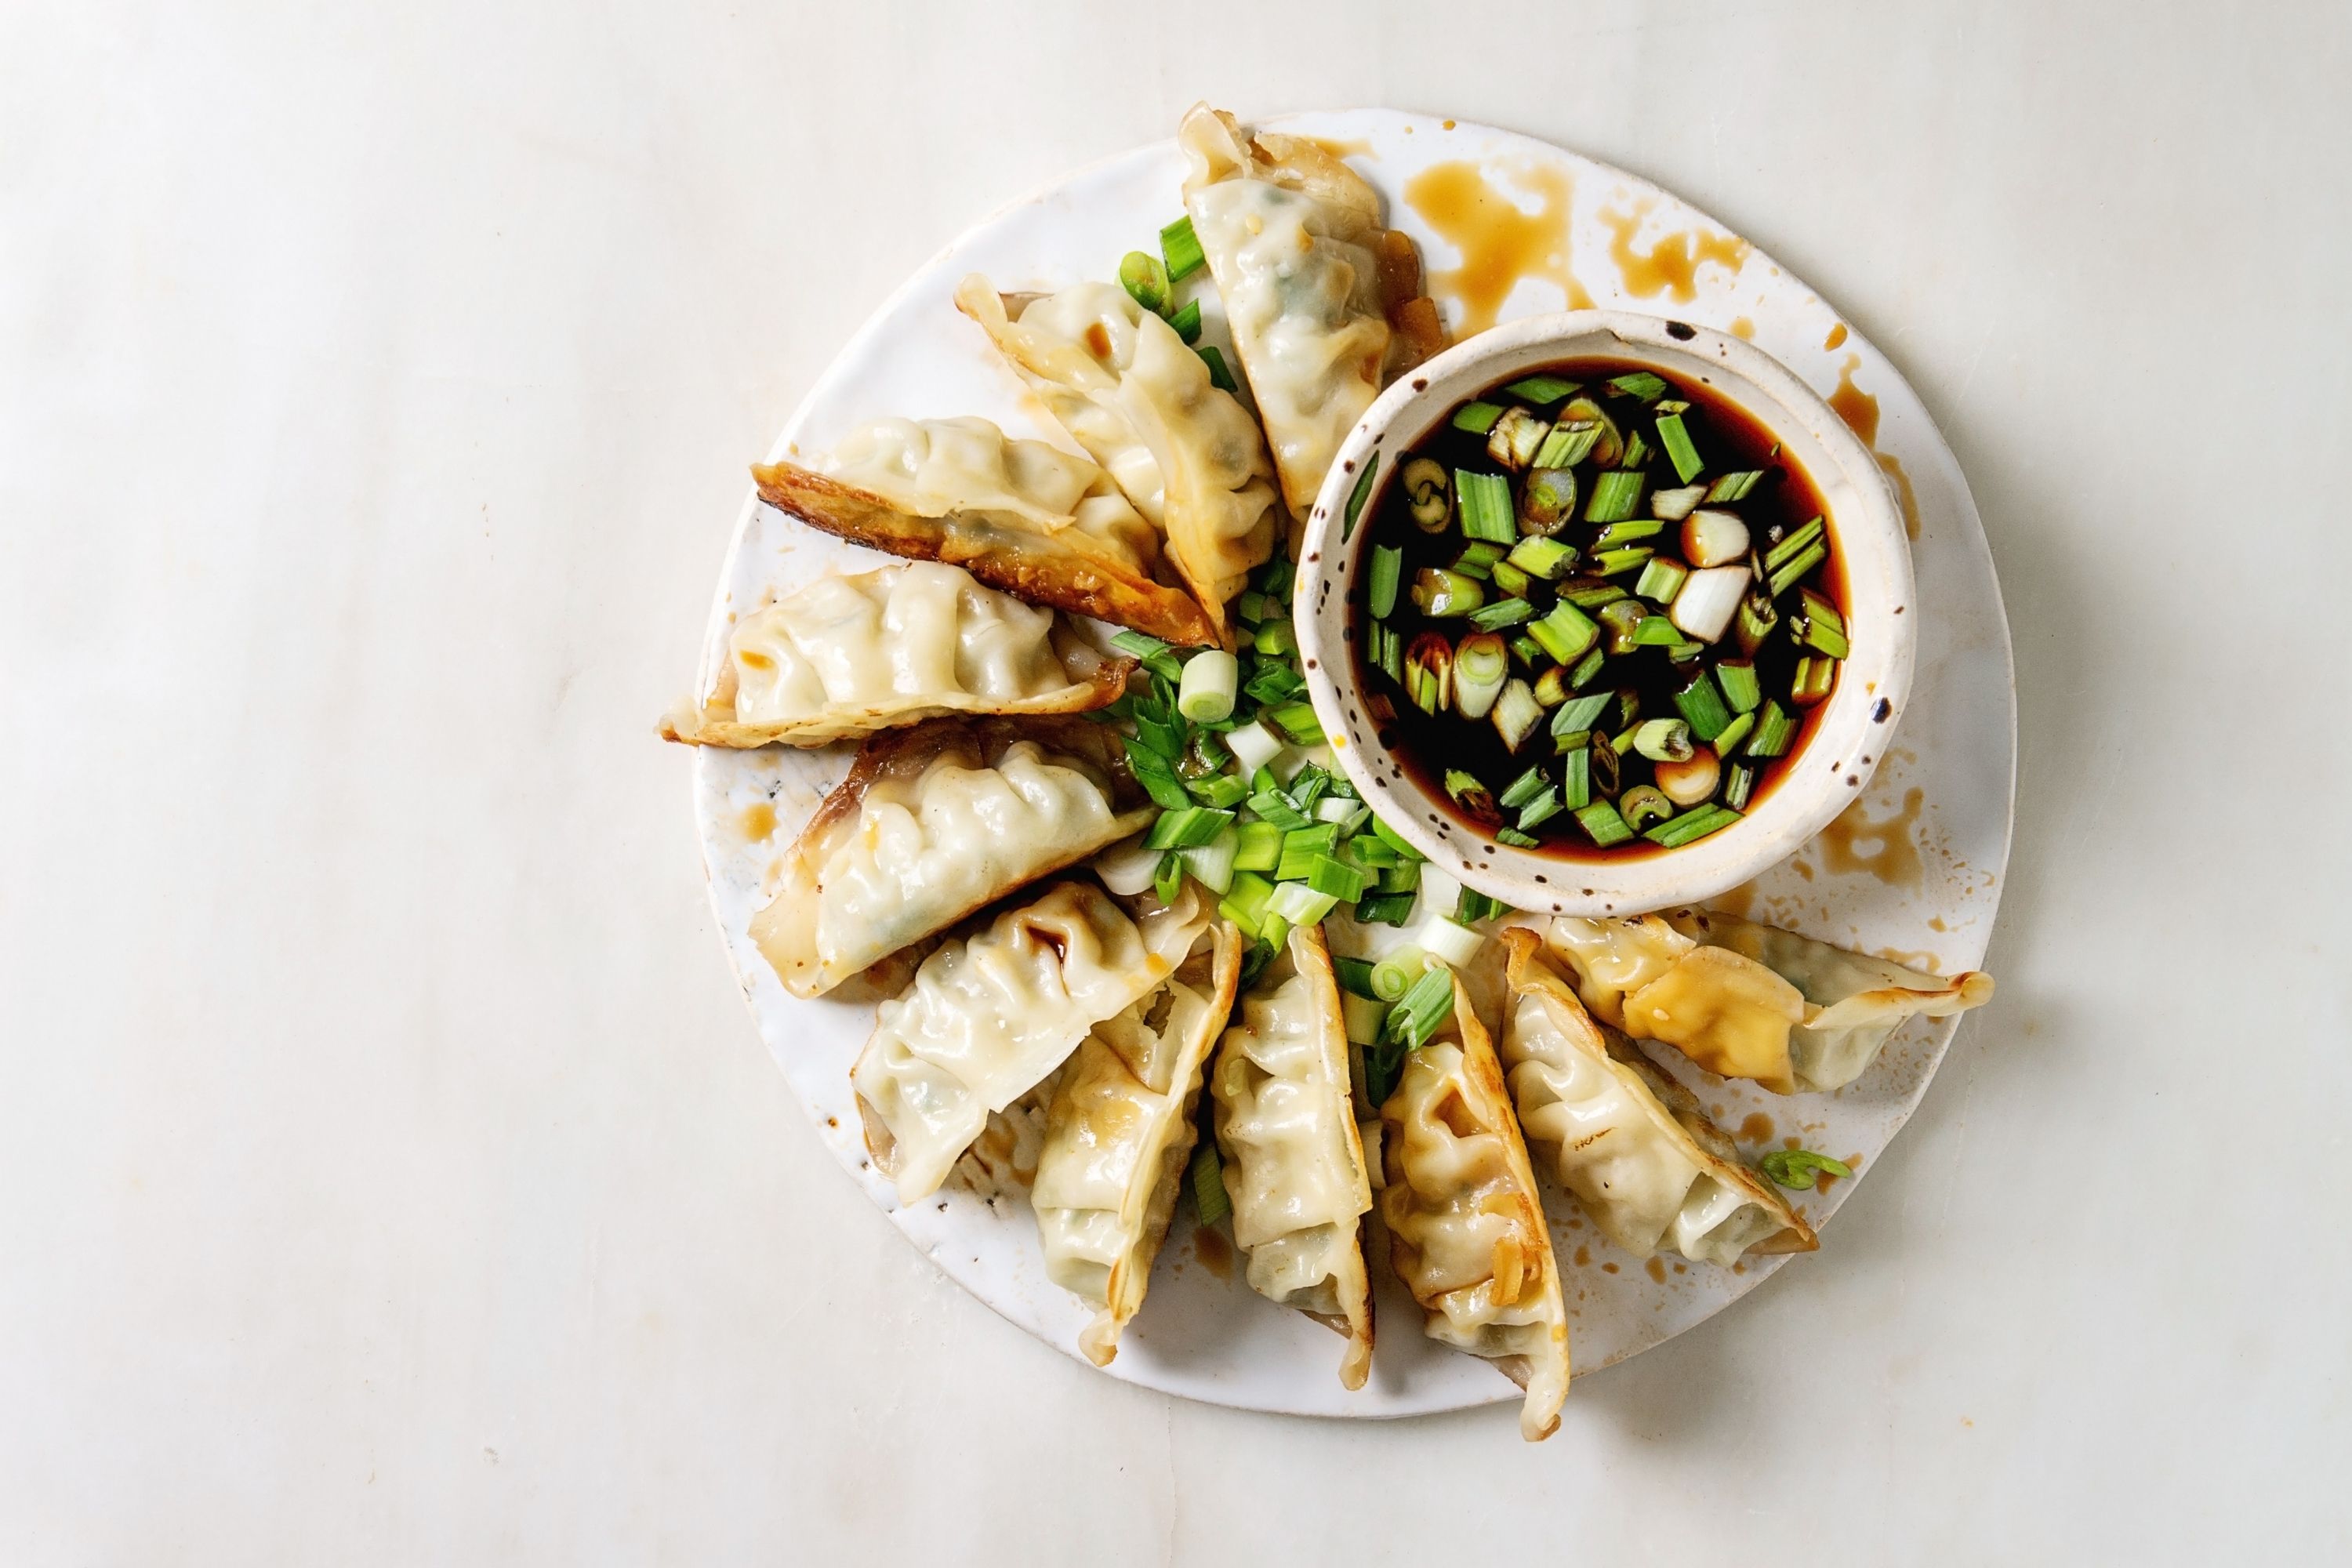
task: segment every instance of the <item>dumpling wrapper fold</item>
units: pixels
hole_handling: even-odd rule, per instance
[[[1031,1194],[1048,1278],[1100,1310],[1078,1339],[1083,1352],[1098,1367],[1113,1360],[1122,1331],[1142,1305],[1155,1258],[1169,1228],[1198,1131],[1194,1115],[1204,1068],[1234,1002],[1240,967],[1241,938],[1233,922],[1219,920],[1197,939],[1192,954],[1165,983],[1124,1011],[1097,1025],[1062,1068],[1048,1107]]]
[[[1301,1311],[1347,1337],[1339,1372],[1343,1387],[1360,1389],[1368,1376],[1373,1342],[1372,1302],[1361,1237],[1363,1217],[1372,1206],[1370,1175],[1356,1119],[1343,1016],[1332,965],[1319,927],[1293,927],[1284,951],[1253,984],[1224,1033],[1211,1077],[1214,1122],[1236,1245],[1245,1254],[1245,1278],[1254,1291]]]
[[[1570,1376],[1569,1336],[1560,1280],[1536,1181],[1493,1047],[1457,978],[1453,1017],[1427,1045],[1407,1052],[1397,1085],[1381,1109],[1385,1179],[1379,1204],[1391,1237],[1393,1269],[1424,1310],[1424,1331],[1433,1338],[1493,1362],[1526,1390],[1520,1421],[1523,1437],[1538,1441],[1556,1431]]]
[[[983,276],[966,277],[955,294],[957,308],[981,326],[997,350],[1072,436],[1111,476],[1141,514],[1162,531],[1173,565],[1223,641],[1229,637],[1226,604],[1274,550],[1277,499],[1272,468],[1257,423],[1237,398],[1213,384],[1205,363],[1164,319],[1145,310],[1118,285],[1087,281],[1042,296],[1001,296]]]
[[[1564,980],[1540,957],[1541,939],[1528,930],[1504,931],[1511,995],[1500,1054],[1521,1127],[1535,1163],[1550,1173],[1613,1242],[1641,1258],[1665,1247],[1691,1259],[1727,1267],[1747,1254],[1814,1250],[1819,1239],[1769,1182],[1740,1161],[1732,1142],[1706,1117],[1695,1098],[1626,1043],[1608,1039]]]
[[[1555,917],[1547,932],[1548,945],[1575,971],[1579,994],[1596,1017],[1636,1039],[1660,1039],[1718,1077],[1748,1079],[1776,1093],[1835,1090],[1862,1076],[1896,1026],[1913,1016],[1944,1017],[1980,1005],[1993,994],[1992,977],[1975,971],[1942,979],[1774,928],[1692,909],[1625,920]]]
[[[1129,773],[1119,737],[1110,727],[1076,716],[1028,720],[940,718],[868,738],[842,784],[828,795],[786,853],[773,896],[751,921],[751,934],[787,990],[803,998],[824,994],[887,956],[1147,825],[1157,810]]]
[[[1122,694],[1135,661],[1104,655],[1045,610],[985,586],[957,566],[916,562],[864,573],[829,574],[740,619],[729,635],[729,653],[707,700],[669,716],[660,729],[665,738],[688,743],[747,749],[775,743],[809,748],[951,713],[1024,714],[1082,712],[1109,705]]]
[[[1381,225],[1379,196],[1368,182],[1313,140],[1268,132],[1252,135],[1231,115],[1203,103],[1186,113],[1177,138],[1189,163],[1183,200],[1209,266],[1272,452],[1293,526],[1293,547],[1341,444],[1388,381],[1444,347],[1444,332],[1433,302],[1422,293],[1419,260],[1409,238]]]
[[[1159,533],[1095,462],[1040,442],[1013,438],[986,419],[879,420],[850,435],[817,471],[788,462],[753,468],[761,499],[814,527],[893,554],[961,566],[984,584],[1029,602],[1108,621],[1183,646],[1215,643],[1217,628],[1186,590],[1160,577],[1165,569]]]
[[[1160,986],[1181,962],[1213,915],[1188,887],[1174,905],[1132,917],[1093,883],[1074,879],[995,918],[982,931],[945,943],[922,963],[904,992],[877,1007],[876,1027],[851,1070],[870,1156],[906,1204],[934,1193],[990,1121],[1064,1064],[1091,1030]]]

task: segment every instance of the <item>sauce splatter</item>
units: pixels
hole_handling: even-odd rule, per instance
[[[1196,1259],[1213,1275],[1223,1281],[1232,1278],[1233,1259],[1232,1245],[1222,1231],[1212,1226],[1199,1226],[1193,1231],[1193,1250]]]
[[[1374,156],[1369,139],[1361,138],[1348,139],[1316,137],[1304,138],[1334,158],[1344,160],[1351,156]]]
[[[1838,384],[1827,399],[1832,408],[1865,444],[1874,446],[1881,416],[1877,397],[1860,391],[1853,380],[1853,373],[1860,365],[1860,355],[1853,353],[1848,355],[1841,370]]]
[[[1739,1127],[1738,1134],[1740,1141],[1752,1143],[1761,1143],[1768,1141],[1774,1135],[1775,1126],[1771,1118],[1763,1112],[1754,1112],[1746,1117]]]
[[[1606,1262],[1601,1265],[1602,1271],[1607,1274],[1615,1275],[1621,1271],[1619,1266],[1613,1262]]]
[[[1654,1282],[1661,1284],[1665,1283],[1665,1272],[1663,1259],[1654,1256],[1645,1263],[1645,1271]]]
[[[1572,272],[1571,206],[1574,183],[1565,171],[1544,165],[1526,165],[1512,171],[1511,180],[1535,198],[1534,210],[1524,210],[1507,191],[1490,183],[1475,162],[1456,161],[1432,165],[1406,184],[1405,199],[1463,258],[1455,269],[1432,271],[1427,281],[1433,292],[1451,296],[1462,308],[1455,340],[1467,338],[1494,325],[1503,303],[1524,277],[1551,282],[1562,290],[1567,309],[1590,309],[1594,301]]]
[[[1751,879],[1708,900],[1707,908],[1711,910],[1743,919],[1749,917],[1759,890],[1757,880]]]
[[[1701,264],[1713,261],[1737,273],[1751,248],[1746,240],[1731,235],[1681,231],[1658,237],[1646,256],[1634,251],[1632,239],[1654,203],[1645,201],[1628,213],[1604,207],[1598,216],[1612,233],[1610,252],[1628,292],[1647,299],[1666,291],[1677,302],[1696,299],[1696,271]]]
[[[1744,316],[1735,317],[1728,328],[1731,334],[1744,341],[1752,341],[1755,333],[1754,323],[1750,318]]]
[[[1573,1258],[1574,1264],[1580,1268],[1588,1267],[1591,1261],[1589,1247],[1579,1246]]]
[[[762,842],[772,836],[776,828],[776,816],[773,803],[762,801],[748,807],[740,815],[738,822],[741,832],[748,842]]]
[[[1826,336],[1823,346],[1825,350],[1834,351],[1847,340],[1848,330],[1844,323],[1839,322],[1833,325]]]
[[[1906,537],[1916,542],[1920,536],[1921,528],[1916,496],[1912,483],[1898,460],[1889,454],[1876,453],[1878,462],[1895,485],[1905,520]]]
[[[1868,803],[1857,801],[1821,833],[1816,840],[1828,870],[1839,874],[1860,872],[1871,875],[1892,888],[1917,888],[1924,880],[1924,867],[1912,834],[1923,805],[1923,791],[1916,786],[1906,791],[1901,808],[1881,819],[1871,815]]]

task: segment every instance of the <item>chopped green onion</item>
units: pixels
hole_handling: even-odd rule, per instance
[[[1578,552],[1573,547],[1549,537],[1532,537],[1520,540],[1510,551],[1507,559],[1510,563],[1532,577],[1548,581],[1555,579],[1562,569],[1576,559]]]
[[[1315,857],[1306,878],[1307,884],[1318,893],[1328,894],[1341,902],[1353,903],[1364,894],[1370,879],[1364,871],[1348,866],[1328,855]]]
[[[1497,843],[1522,848],[1536,848],[1540,847],[1541,840],[1532,835],[1508,826],[1495,829],[1495,837]]]
[[[1492,794],[1481,781],[1469,773],[1457,769],[1446,771],[1442,784],[1451,799],[1475,815],[1491,817],[1496,810]]]
[[[1487,454],[1507,468],[1517,471],[1527,468],[1540,447],[1549,430],[1549,423],[1521,408],[1508,407],[1488,433]]]
[[[1339,835],[1335,824],[1318,824],[1303,829],[1291,830],[1285,835],[1282,854],[1273,875],[1276,881],[1305,880],[1318,859],[1328,857],[1336,847]]]
[[[1547,784],[1543,790],[1521,807],[1517,826],[1523,832],[1528,831],[1559,813],[1562,807],[1562,798],[1557,787]]]
[[[1597,847],[1607,848],[1628,841],[1635,837],[1612,803],[1604,800],[1591,803],[1574,813],[1577,821]]]
[[[1532,637],[1522,633],[1510,640],[1510,649],[1515,658],[1527,668],[1533,668],[1539,663],[1548,662],[1548,657],[1541,645]]]
[[[1649,372],[1636,372],[1621,375],[1612,379],[1607,384],[1612,392],[1646,403],[1654,402],[1664,396],[1670,385],[1662,378]]]
[[[1776,599],[1826,559],[1826,546],[1818,541],[1779,568],[1770,572],[1768,592],[1770,596]]]
[[[1528,631],[1557,663],[1570,664],[1584,654],[1599,637],[1599,626],[1574,605],[1563,598],[1543,617],[1528,625]]]
[[[1169,810],[1180,809],[1192,805],[1190,796],[1167,757],[1152,750],[1138,737],[1127,737],[1124,743],[1131,773],[1158,805]]]
[[[1778,757],[1786,752],[1797,729],[1797,721],[1775,700],[1768,700],[1761,710],[1755,731],[1748,744],[1746,755],[1759,760]]]
[[[1278,885],[1268,901],[1267,911],[1296,926],[1311,925],[1320,921],[1336,907],[1338,900],[1330,895],[1316,891],[1303,882],[1288,882]]]
[[[1249,794],[1249,785],[1238,774],[1221,773],[1211,776],[1184,779],[1185,787],[1204,805],[1220,809],[1229,809],[1242,805]]]
[[[1197,344],[1202,331],[1202,319],[1200,300],[1194,300],[1187,302],[1170,318],[1171,324],[1188,346]]]
[[[1639,430],[1635,430],[1626,439],[1622,455],[1620,460],[1621,467],[1628,470],[1637,468],[1648,460],[1649,449],[1644,438]]]
[[[1235,867],[1240,870],[1270,872],[1277,868],[1281,856],[1285,830],[1279,825],[1266,821],[1253,821],[1239,824]]]
[[[1651,510],[1654,516],[1666,521],[1681,521],[1696,510],[1705,498],[1706,486],[1690,487],[1655,491],[1651,495]]]
[[[1531,404],[1540,405],[1559,402],[1575,394],[1580,385],[1542,373],[1507,385],[1502,389],[1505,393]]]
[[[1570,673],[1568,684],[1572,688],[1581,688],[1594,679],[1600,672],[1605,661],[1606,653],[1600,646],[1594,646]]]
[[[1643,488],[1644,476],[1635,470],[1617,469],[1601,473],[1596,478],[1585,514],[1586,521],[1592,522],[1618,521],[1633,517]]]
[[[1236,616],[1244,622],[1254,625],[1279,613],[1276,602],[1256,590],[1244,590],[1234,602]]]
[[[1550,731],[1556,736],[1591,730],[1596,725],[1614,696],[1613,692],[1605,691],[1583,695],[1570,700],[1555,713],[1550,723]]]
[[[1661,605],[1670,604],[1688,574],[1688,569],[1672,558],[1660,556],[1652,558],[1644,566],[1635,584],[1634,594]]]
[[[1610,523],[1601,529],[1593,541],[1593,548],[1597,551],[1605,551],[1654,538],[1666,526],[1662,521],[1654,519],[1636,519]]]
[[[1385,822],[1376,816],[1371,823],[1371,832],[1403,858],[1411,862],[1419,862],[1424,858],[1423,853],[1412,846]]]
[[[1233,812],[1189,805],[1162,813],[1148,834],[1144,847],[1152,849],[1180,848],[1209,843],[1234,819]]]
[[[1825,519],[1817,516],[1781,540],[1769,547],[1763,562],[1766,573],[1769,574],[1801,554],[1822,538],[1825,532]]]
[[[1390,868],[1403,863],[1395,849],[1371,832],[1359,832],[1347,838],[1342,847],[1344,855],[1352,864],[1376,870]]]
[[[1292,585],[1293,567],[1289,561],[1277,553],[1261,570],[1261,579],[1257,584],[1260,591],[1277,597],[1286,597]]]
[[[1159,258],[1142,251],[1131,251],[1123,258],[1118,268],[1118,279],[1123,288],[1143,309],[1164,316],[1170,309],[1171,294],[1170,273]]]
[[[1498,799],[1499,805],[1507,810],[1517,810],[1543,792],[1548,782],[1541,764],[1529,768],[1507,787]]]
[[[1206,845],[1183,846],[1179,851],[1186,869],[1191,875],[1221,896],[1228,890],[1235,871],[1234,859],[1240,838],[1239,832],[1229,825]]]
[[[1444,618],[1466,616],[1484,604],[1484,586],[1474,578],[1450,569],[1431,567],[1419,570],[1411,592],[1414,605],[1429,618]]]
[[[1666,616],[1654,615],[1646,616],[1634,626],[1631,639],[1634,647],[1672,647],[1685,641],[1682,634]]]
[[[1403,1039],[1410,1048],[1420,1048],[1452,1015],[1454,1007],[1454,978],[1452,971],[1443,964],[1433,964],[1423,973],[1391,1008],[1386,1029],[1391,1037]]]
[[[1266,790],[1255,793],[1248,797],[1246,804],[1250,809],[1265,821],[1285,830],[1294,830],[1310,826],[1311,819],[1277,791]]]
[[[1372,552],[1370,572],[1369,608],[1375,618],[1384,619],[1393,611],[1400,584],[1403,552],[1400,547],[1376,546]]]
[[[1762,701],[1760,684],[1753,663],[1748,659],[1720,661],[1716,667],[1716,674],[1725,699],[1731,709],[1741,714],[1752,712]]]
[[[1655,423],[1660,442],[1683,483],[1687,485],[1698,476],[1704,466],[1685,425],[1681,412],[1660,414]]]
[[[1454,704],[1462,716],[1474,721],[1486,716],[1508,679],[1508,650],[1500,637],[1491,632],[1480,632],[1465,637],[1454,654]]]
[[[1455,492],[1459,500],[1464,533],[1470,538],[1510,545],[1518,536],[1512,510],[1509,483],[1502,475],[1456,469],[1454,477]]]
[[[1205,263],[1205,256],[1190,216],[1185,216],[1162,227],[1160,234],[1160,244],[1167,275],[1172,280],[1181,280]]]
[[[1531,618],[1534,613],[1533,607],[1525,598],[1508,598],[1474,611],[1469,617],[1472,623],[1483,630],[1493,631],[1522,623]]]
[[[1567,668],[1552,664],[1539,675],[1533,685],[1538,703],[1547,709],[1556,709],[1571,694]],[[1541,651],[1538,644],[1537,651]]]
[[[1541,469],[1563,469],[1570,468],[1591,457],[1605,433],[1603,425],[1596,420],[1570,421],[1564,413],[1562,421],[1555,425],[1538,451],[1532,467]]]
[[[1355,918],[1360,923],[1402,926],[1409,920],[1418,896],[1410,890],[1365,898],[1356,906]]]
[[[1593,571],[1605,577],[1618,574],[1643,565],[1654,553],[1653,548],[1646,546],[1631,546],[1625,548],[1599,552],[1593,563]]]
[[[1625,791],[1617,804],[1620,815],[1628,826],[1638,832],[1653,823],[1662,823],[1674,817],[1675,809],[1671,800],[1658,788],[1650,784],[1643,784]]]
[[[1342,542],[1350,537],[1372,489],[1378,467],[1375,461],[1367,463],[1360,473],[1346,504],[1341,532]]]
[[[1351,798],[1334,795],[1318,802],[1315,813],[1318,821],[1338,825],[1343,835],[1352,833],[1364,818],[1370,815],[1370,808]]]
[[[1178,705],[1184,717],[1196,722],[1221,721],[1230,715],[1235,706],[1239,665],[1234,655],[1213,647],[1196,653],[1183,665]]]
[[[1197,1223],[1203,1226],[1212,1226],[1225,1219],[1232,1212],[1229,1194],[1223,1181],[1221,1161],[1213,1139],[1204,1139],[1197,1143],[1191,1160],[1188,1179]]]
[[[1454,923],[1467,927],[1508,912],[1509,907],[1501,900],[1464,886],[1458,894],[1455,910],[1452,918]]]
[[[1683,719],[1654,718],[1642,721],[1633,731],[1633,750],[1653,761],[1686,762],[1694,753],[1691,726]]]
[[[1375,630],[1383,634],[1379,650],[1377,661],[1380,667],[1391,679],[1402,685],[1404,681],[1402,638],[1395,630],[1376,625]]]
[[[1326,736],[1310,703],[1301,701],[1283,706],[1266,714],[1296,745],[1307,746],[1322,742]]]
[[[1493,721],[1507,748],[1516,753],[1544,719],[1543,710],[1535,699],[1532,689],[1526,681],[1514,678],[1506,682],[1493,707]]]
[[[1426,631],[1415,637],[1405,654],[1406,679],[1404,682],[1410,700],[1425,713],[1435,714],[1452,704],[1454,647],[1441,634]]]
[[[1392,1003],[1401,999],[1426,969],[1428,956],[1418,948],[1410,946],[1394,951],[1386,958],[1369,967],[1370,994],[1381,1001]]]
[[[1286,658],[1297,651],[1296,629],[1287,618],[1266,620],[1255,631],[1252,647],[1257,653],[1271,658]]]
[[[1580,609],[1592,610],[1628,598],[1628,593],[1622,585],[1591,578],[1579,578],[1563,586],[1559,592],[1562,601],[1577,605]]]
[[[1570,812],[1580,812],[1591,803],[1590,751],[1588,747],[1579,747],[1566,753],[1564,760],[1565,775],[1562,795],[1562,803]]]
[[[1399,476],[1414,523],[1422,531],[1434,533],[1444,531],[1450,519],[1452,508],[1449,472],[1443,465],[1428,458],[1413,458],[1405,463]]]
[[[1476,435],[1486,435],[1504,413],[1503,405],[1479,401],[1475,401],[1464,405],[1453,417],[1452,424],[1454,428]]]
[[[1780,619],[1769,596],[1762,593],[1759,587],[1744,595],[1737,618],[1738,640],[1745,657],[1752,658]]]
[[[1835,683],[1838,660],[1822,657],[1804,657],[1798,659],[1792,678],[1791,700],[1801,707],[1819,704],[1829,696]]]
[[[1752,713],[1740,713],[1732,717],[1725,726],[1709,742],[1721,754],[1730,754],[1754,728],[1755,717]]]
[[[1808,647],[1831,658],[1843,659],[1849,651],[1843,621],[1832,603],[1811,588],[1800,589],[1801,606],[1788,618],[1791,638],[1801,647]]]
[[[1237,392],[1238,384],[1227,365],[1220,350],[1213,345],[1200,345],[1195,351],[1208,366],[1212,385],[1229,394]]]
[[[1653,827],[1643,836],[1666,848],[1678,847],[1708,836],[1741,819],[1739,812],[1717,805],[1706,805]]]
[[[1566,468],[1536,468],[1522,485],[1517,514],[1517,529],[1521,534],[1532,537],[1549,537],[1559,532],[1573,517],[1580,489],[1573,470]]]
[[[1149,668],[1172,680],[1180,679],[1181,671],[1181,660],[1170,645],[1160,639],[1138,631],[1122,630],[1110,638],[1111,647],[1135,658]]]
[[[1732,721],[1707,669],[1702,667],[1687,685],[1674,694],[1675,705],[1688,723],[1691,731],[1700,742],[1713,744]]]
[[[1490,581],[1498,593],[1516,597],[1523,597],[1532,585],[1533,579],[1525,572],[1506,559],[1496,563],[1492,565]]]
[[[1727,772],[1723,790],[1723,803],[1727,808],[1737,811],[1744,809],[1749,799],[1755,777],[1755,770],[1746,764],[1733,765]]]
[[[1708,503],[1741,501],[1749,495],[1763,477],[1763,470],[1745,470],[1724,474],[1717,478],[1707,489],[1704,499]]]
[[[1782,1149],[1769,1152],[1759,1160],[1759,1166],[1764,1174],[1777,1184],[1793,1190],[1811,1190],[1816,1187],[1820,1174],[1825,1173],[1835,1177],[1851,1177],[1852,1168],[1843,1162],[1803,1149]]]
[[[1377,1000],[1367,995],[1343,991],[1341,996],[1345,1033],[1351,1044],[1360,1047],[1374,1046],[1379,1040],[1386,1021],[1387,1006]]]
[[[1185,868],[1181,854],[1171,849],[1164,854],[1155,875],[1153,886],[1156,896],[1163,905],[1173,903],[1181,889]]]

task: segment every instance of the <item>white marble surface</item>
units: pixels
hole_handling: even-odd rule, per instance
[[[2343,616],[2352,327],[2340,282],[2352,233],[2352,28],[2333,7],[1664,5],[1522,8],[1506,49],[1415,7],[554,6],[198,7],[30,3],[0,12],[0,1557],[13,1563],[1382,1561],[1515,1544],[1643,1561],[2310,1561],[2341,1543],[2352,1414],[2352,1265],[2335,1213],[2352,1041]],[[1386,1426],[1244,1416],[1121,1387],[1033,1342],[932,1272],[819,1151],[750,1026],[709,923],[680,756],[650,723],[684,685],[749,457],[893,283],[975,216],[1061,170],[1167,132],[1201,95],[1248,112],[1381,100],[1507,124],[1639,170],[1722,216],[1827,290],[1919,387],[1970,475],[2009,595],[2023,707],[2019,844],[1992,959],[2002,996],[1969,1024],[1923,1111],[1809,1259],[1706,1327],[1578,1387],[1559,1436],[1528,1450],[1502,1408]]]

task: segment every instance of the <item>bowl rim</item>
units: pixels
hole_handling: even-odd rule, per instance
[[[1359,418],[1326,477],[1305,531],[1291,606],[1310,699],[1341,769],[1366,801],[1414,847],[1463,884],[1529,913],[1629,915],[1713,899],[1789,856],[1860,797],[1887,753],[1907,699],[1916,644],[1916,585],[1903,510],[1874,452],[1821,395],[1780,363],[1740,339],[1668,317],[1588,309],[1518,319],[1453,345],[1391,384]],[[1515,848],[1471,830],[1395,763],[1375,769],[1381,753],[1360,709],[1346,589],[1363,541],[1354,537],[1358,512],[1380,489],[1390,468],[1454,405],[1540,363],[1599,354],[1705,380],[1790,444],[1820,490],[1829,510],[1845,569],[1852,655],[1798,762],[1811,764],[1780,780],[1755,814],[1688,847],[1631,859],[1580,860]]]

